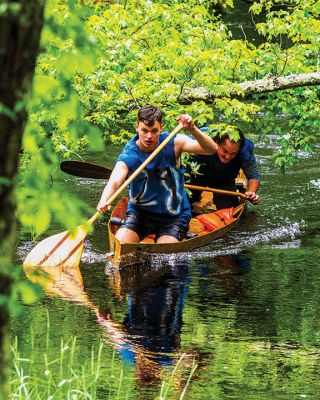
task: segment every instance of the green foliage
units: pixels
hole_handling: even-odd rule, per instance
[[[236,82],[259,79],[269,76],[276,76],[312,72],[318,70],[317,57],[318,51],[319,7],[316,1],[293,2],[279,6],[278,2],[262,0],[253,4],[250,11],[254,14],[264,13],[266,22],[257,24],[257,30],[266,39],[257,47],[245,39],[235,41],[224,23],[211,15],[206,2],[185,1],[135,2],[99,4],[88,20],[88,27],[98,43],[98,63],[95,72],[81,80],[77,88],[87,112],[87,119],[102,128],[108,141],[124,143],[132,134],[132,125],[135,119],[135,109],[146,103],[153,103],[165,110],[168,130],[173,128],[173,121],[180,112],[188,112],[195,116],[199,125],[226,123],[236,123],[252,131],[287,135],[288,131],[277,128],[275,120],[270,124],[269,114],[277,112],[278,98],[288,99],[281,111],[291,119],[290,133],[299,136],[294,119],[301,127],[305,121],[313,120],[317,104],[308,98],[305,107],[294,106],[289,100],[291,96],[298,102],[301,90],[296,89],[289,92],[265,95],[263,99],[257,96],[253,102],[228,99],[230,88],[236,89]],[[181,107],[176,101],[186,86],[191,87],[204,87],[220,97],[210,105],[198,102],[190,106]],[[282,145],[293,157],[284,157],[283,162],[290,165],[296,158],[297,150],[306,146],[310,149],[313,142],[311,138],[317,131],[309,123],[306,127],[307,133],[304,143],[299,139],[291,142],[281,141]],[[311,96],[316,98],[318,94],[317,88],[310,88]],[[222,7],[233,6],[228,2],[223,2]],[[304,23],[309,29],[299,29]]]
[[[84,22],[88,16],[89,9],[80,5],[73,1],[66,2],[62,1],[54,2],[48,1],[47,6],[41,45],[43,50],[39,57],[33,87],[32,95],[28,102],[29,120],[24,133],[23,144],[24,151],[21,161],[18,196],[18,216],[22,225],[29,228],[34,238],[46,230],[54,219],[69,228],[73,228],[82,221],[81,215],[85,205],[67,193],[57,193],[52,184],[61,157],[79,157],[79,151],[88,146],[94,150],[103,148],[102,135],[98,128],[85,121],[85,110],[82,106],[78,95],[75,89],[76,82],[80,75],[92,73],[95,67],[94,41],[90,35]]]
[[[251,10],[254,14],[265,13],[267,22],[256,24],[258,31],[268,40],[262,49],[272,49],[275,55],[273,67],[270,71],[272,76],[276,76],[319,71],[318,54],[320,26],[319,20],[320,12],[319,2],[315,0],[294,1],[286,2],[280,6],[276,1],[262,0],[252,5]],[[267,133],[275,133],[280,136],[280,149],[274,156],[276,164],[283,170],[292,165],[296,162],[300,150],[308,152],[313,151],[313,145],[319,141],[319,123],[318,112],[320,91],[318,87],[292,89],[284,92],[277,92],[269,94],[266,100],[262,100],[261,104],[265,111],[265,119],[256,119],[256,129],[263,130]],[[274,115],[280,116],[288,122],[285,124],[279,124],[279,120],[274,120]],[[264,56],[268,56],[269,50]],[[258,95],[257,100],[261,100]]]
[[[10,394],[11,398],[41,400],[45,398],[65,399],[70,398],[75,399],[95,399],[102,398],[119,399],[130,398],[134,399],[139,397],[134,387],[134,378],[132,368],[121,364],[114,350],[113,351],[101,341],[98,346],[94,344],[89,348],[81,346],[81,338],[74,336],[65,337],[52,331],[50,324],[49,315],[47,312],[47,321],[43,321],[46,331],[46,335],[39,335],[33,331],[29,332],[29,346],[28,350],[23,349],[16,336],[11,346]],[[163,376],[157,399],[165,400],[171,398],[184,399],[189,386],[190,381],[197,367],[194,361],[190,367],[183,364],[187,355],[183,354],[177,362],[174,368]],[[183,388],[177,390],[175,381],[182,375],[186,375],[186,382]],[[55,348],[53,343],[60,339],[60,352]]]
[[[39,297],[42,292],[41,288],[39,286],[32,283],[26,279],[22,270],[20,266],[2,263],[1,268],[1,279],[8,279],[10,282],[10,292],[6,295],[0,293],[0,307],[4,308],[9,310],[10,316],[15,317],[19,316],[23,310],[22,304],[29,304],[33,303],[38,300]]]
[[[250,9],[254,18],[257,13],[263,15],[264,21],[255,25],[262,39],[260,45],[254,45],[244,36],[242,40],[233,37],[226,24],[212,12],[212,6],[227,9],[234,6],[231,1],[168,1],[131,0],[123,2],[82,0],[50,0],[47,4],[45,22],[42,38],[42,51],[39,57],[32,95],[28,103],[30,115],[24,138],[24,149],[19,194],[19,215],[23,224],[30,226],[36,237],[49,226],[53,217],[73,227],[80,216],[82,206],[65,194],[58,198],[49,187],[54,172],[61,157],[79,157],[84,148],[103,149],[103,136],[108,143],[124,143],[133,135],[137,109],[147,103],[155,104],[165,112],[165,130],[173,130],[179,113],[191,113],[199,126],[219,127],[238,124],[245,133],[254,132],[259,135],[274,134],[280,137],[280,148],[275,162],[283,169],[296,161],[300,151],[312,151],[314,143],[319,140],[319,87],[293,89],[257,96],[251,101],[232,100],[228,94],[235,89],[241,97],[242,90],[238,83],[257,79],[318,71],[319,6],[318,1],[291,1],[280,5],[277,1],[262,0],[254,2]],[[179,97],[186,87],[208,89],[217,97],[210,105],[200,101],[186,106],[179,105]],[[38,177],[32,177],[32,170]]]
[[[52,144],[44,142],[44,148],[35,147],[34,151],[25,155],[21,167],[19,182],[19,189],[17,193],[18,207],[17,215],[23,226],[28,227],[32,233],[34,240],[40,234],[49,228],[53,217],[63,225],[71,229],[78,225],[84,220],[81,216],[82,210],[88,207],[79,200],[71,198],[70,193],[60,192],[56,191],[53,182],[54,177],[57,169],[56,165],[59,160],[57,155],[52,148]],[[30,137],[29,146],[32,141],[35,138]],[[28,154],[31,158],[27,160],[26,158]],[[28,135],[24,138],[29,140]]]
[[[177,108],[176,100],[180,93],[183,85],[198,75],[208,62],[211,54],[212,32],[215,32],[215,43],[222,42],[226,35],[224,27],[217,33],[213,28],[213,23],[208,22],[208,15],[205,7],[197,2],[182,3],[173,1],[169,6],[164,2],[153,3],[146,1],[139,2],[131,1],[126,3],[126,8],[121,4],[111,4],[101,15],[92,15],[87,22],[99,45],[99,62],[95,73],[82,79],[77,88],[89,111],[87,118],[105,131],[106,136],[114,140],[130,137],[136,116],[129,111],[147,103],[156,104],[165,110],[167,115],[166,121],[172,129],[174,121],[169,117],[174,116],[174,120],[182,109]]]
[[[312,44],[313,45],[318,45],[318,40],[320,32],[319,16],[320,12],[319,2],[316,0],[296,0],[286,1],[282,4],[274,0],[261,0],[252,4],[251,11],[255,14],[260,14],[264,9],[266,12],[266,22],[264,23],[257,24],[257,27],[261,34],[267,35],[269,39],[282,35],[286,35],[291,39],[293,43],[299,43],[303,42]]]

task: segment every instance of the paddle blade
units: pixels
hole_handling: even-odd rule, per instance
[[[60,169],[64,172],[74,176],[97,179],[108,179],[110,176],[112,171],[104,167],[95,164],[77,161],[63,161],[60,165]]]
[[[45,267],[57,267],[55,266],[71,267],[78,266],[80,262],[85,240],[89,230],[90,224],[85,224],[77,227],[74,232],[66,231],[47,238],[37,244],[31,251],[26,258],[23,264],[24,267],[34,267],[38,266]]]

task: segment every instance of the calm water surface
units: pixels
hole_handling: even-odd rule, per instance
[[[182,353],[181,369],[189,371],[194,359],[198,367],[192,379],[186,398],[193,399],[319,399],[320,333],[319,205],[320,183],[320,152],[308,156],[301,153],[300,163],[285,175],[281,175],[270,159],[274,146],[272,136],[269,143],[256,143],[256,152],[263,180],[260,192],[263,201],[256,207],[249,205],[245,217],[228,235],[201,249],[187,254],[154,257],[149,264],[116,271],[105,263],[105,254],[108,250],[106,220],[97,222],[95,232],[88,236],[79,271],[62,271],[55,275],[47,270],[55,283],[47,288],[47,296],[28,308],[23,319],[13,320],[12,333],[18,337],[22,352],[30,346],[30,331],[40,354],[49,316],[52,349],[59,351],[61,337],[79,336],[78,343],[84,350],[103,340],[110,352],[124,366],[134,386],[131,396],[141,399],[153,398],[159,391],[159,378],[163,370],[175,364]],[[72,177],[58,173],[54,181],[56,187],[76,193],[92,207],[96,204],[105,182]],[[115,155],[100,154],[87,156],[86,160],[111,167],[110,161]],[[23,259],[34,245],[28,240],[22,240],[17,256]],[[180,378],[176,378],[177,394],[187,380],[182,372]],[[107,398],[102,387],[101,399]]]

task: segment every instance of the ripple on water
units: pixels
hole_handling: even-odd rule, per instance
[[[288,223],[284,225],[278,227],[257,231],[253,236],[251,232],[243,232],[239,233],[241,238],[240,243],[250,247],[259,244],[268,243],[272,241],[278,241],[284,239],[295,239],[299,235],[301,235],[301,231],[299,223]]]
[[[94,249],[93,249],[92,245],[88,239],[85,243],[85,245],[81,258],[81,262],[88,263],[88,264],[95,263],[105,262],[106,258],[106,254],[101,252],[99,252]]]
[[[312,180],[311,179],[310,184],[318,189],[320,189],[320,179],[315,179],[317,180]]]
[[[213,244],[190,252],[173,254],[162,254],[158,253],[150,255],[148,262],[151,268],[159,268],[164,264],[174,266],[187,261],[190,261],[201,258],[212,258],[220,255],[233,254],[237,254],[245,249],[259,245],[266,245],[273,248],[295,248],[300,246],[300,240],[296,237],[302,234],[299,223],[289,223],[285,225],[267,230],[256,231],[254,235],[250,232],[237,232],[226,237],[225,238],[216,240]],[[107,268],[111,268],[112,264],[110,264]]]
[[[16,254],[16,262],[21,262],[22,264],[27,255],[37,243],[35,243],[31,241],[27,241],[25,242],[20,242],[19,246],[17,247]]]
[[[258,246],[258,245],[279,246],[282,248],[299,247],[300,241],[297,237],[301,235],[301,224],[297,223],[287,223],[287,224],[274,228],[257,230],[254,235],[249,231],[236,232],[231,234],[224,240],[217,242],[216,243],[217,250],[211,247],[209,251],[197,251],[196,257],[212,256],[213,257],[223,254],[237,254],[245,249]],[[193,258],[195,257],[194,253],[190,253]]]
[[[301,235],[301,228],[303,225],[303,221],[300,223],[290,223],[287,221],[284,225],[274,228],[257,230],[253,236],[251,231],[241,231],[234,232],[225,237],[216,240],[209,246],[204,247],[191,252],[174,254],[151,254],[147,261],[154,267],[160,266],[165,263],[173,266],[185,261],[189,261],[196,258],[200,258],[215,257],[224,254],[237,254],[241,251],[259,245],[267,245],[273,248],[288,248],[300,246],[300,240],[297,239],[297,236]],[[81,262],[87,264],[107,262],[107,255],[94,249],[89,239],[87,240],[81,258]],[[34,242],[28,241],[22,243],[17,250],[17,255],[20,260],[16,260],[22,262],[35,245]]]
[[[299,239],[295,239],[297,240],[290,241],[286,241],[282,243],[278,244],[272,244],[268,245],[268,248],[277,249],[284,249],[295,248],[299,248],[301,245],[301,240]]]

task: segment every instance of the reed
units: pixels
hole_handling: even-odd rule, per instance
[[[105,399],[130,399],[139,398],[139,391],[135,384],[132,367],[125,367],[118,358],[116,351],[112,351],[101,341],[97,346],[92,345],[91,349],[85,349],[77,342],[78,338],[74,336],[67,339],[61,338],[58,352],[53,351],[60,339],[53,344],[50,332],[50,326],[49,315],[47,315],[47,333],[42,340],[42,346],[31,329],[29,339],[28,356],[21,354],[18,338],[13,339],[11,347],[11,365],[9,387],[10,399],[22,400],[75,400],[86,399],[90,400]],[[155,387],[152,391],[155,399],[164,400],[173,398],[183,400],[191,379],[197,367],[193,361],[192,366],[187,359],[188,368],[184,362],[187,358],[184,353],[172,368],[167,369],[160,383],[160,388]],[[186,382],[182,386],[181,382]]]
[[[163,379],[162,381],[159,398],[158,396],[155,400],[165,400],[172,397],[172,393],[175,392],[175,381],[178,381],[180,387],[181,376],[180,376],[182,372],[185,372],[186,368],[182,366],[183,360],[187,357],[186,353],[181,355],[167,379]],[[182,391],[178,394],[175,395],[175,399],[182,400],[184,399],[192,377],[197,369],[197,365],[193,358],[191,368]]]
[[[81,362],[79,356],[81,352],[77,344],[77,338],[73,337],[66,341],[61,338],[60,353],[55,357],[50,356],[47,351],[41,354],[30,347],[30,356],[24,357],[19,353],[18,339],[15,337],[11,346],[12,365],[9,384],[10,392],[10,399],[25,400],[41,400],[45,399],[50,400],[67,400],[110,398],[127,398],[131,389],[127,381],[123,379],[124,373],[123,369],[118,366],[114,363],[110,363],[106,369],[103,364],[102,357],[104,349],[104,345],[101,341],[97,350],[92,346],[90,359]]]

